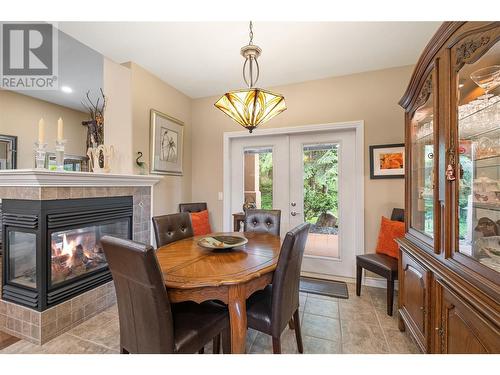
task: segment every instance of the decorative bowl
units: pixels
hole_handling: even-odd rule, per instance
[[[492,66],[486,67],[475,71],[470,75],[471,79],[479,86],[484,89],[487,93],[493,89],[500,85],[500,65],[494,65]]]
[[[205,248],[212,249],[230,249],[236,247],[241,246],[247,243],[249,241],[244,237],[240,236],[222,235],[209,235],[211,236],[206,236],[202,238],[198,241],[198,245]]]

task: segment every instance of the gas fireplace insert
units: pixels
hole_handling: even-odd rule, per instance
[[[4,199],[2,203],[2,230],[4,249],[3,262],[2,299],[41,311],[112,280],[100,242],[102,236],[109,235],[128,239],[132,239],[133,211],[132,197],[117,197],[72,199],[40,201]]]

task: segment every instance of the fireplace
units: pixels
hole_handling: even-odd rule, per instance
[[[132,236],[133,201],[131,196],[123,197],[89,198],[40,201],[6,199],[2,202],[4,257],[3,262],[2,299],[42,311],[77,295],[110,281],[111,277],[100,241],[104,235],[110,235],[131,240]]]

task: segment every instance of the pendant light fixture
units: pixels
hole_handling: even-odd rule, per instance
[[[258,80],[259,76],[259,65],[257,60],[262,51],[261,48],[253,44],[253,25],[250,21],[250,40],[249,44],[241,48],[240,54],[246,59],[243,66],[243,78],[248,87],[247,89],[231,91],[223,95],[215,104],[215,106],[252,133],[253,129],[269,120],[285,110],[286,106],[285,99],[282,95],[258,88],[254,87]]]

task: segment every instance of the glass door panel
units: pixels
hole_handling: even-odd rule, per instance
[[[37,237],[36,233],[30,233],[11,229],[7,231],[8,253],[9,282],[32,288],[37,288],[36,277],[36,253]]]
[[[303,146],[303,157],[304,191],[303,197],[304,217],[305,221],[311,223],[309,234],[306,245],[305,254],[311,256],[315,256],[339,258],[338,233],[339,212],[338,207],[338,144],[311,144]]]
[[[432,90],[432,76],[429,76],[424,87],[427,93],[427,97],[424,103],[413,114],[411,126],[411,163],[410,167],[411,179],[411,227],[427,237],[433,238],[434,234],[434,200],[433,196],[434,180],[434,156],[435,152],[434,143],[434,106]],[[425,92],[420,94],[425,98]]]
[[[266,147],[258,147],[256,148],[246,148],[244,151],[244,203],[249,207],[253,207],[259,209],[273,209],[273,155],[272,148]]]
[[[475,259],[486,266],[500,273],[500,43],[497,43],[475,63],[464,65],[457,75],[458,105],[457,113],[458,123],[459,182],[458,191],[458,212],[459,252]]]
[[[90,225],[79,228],[53,232],[50,234],[51,246],[51,285],[53,286],[66,281],[97,270],[107,267],[106,259],[100,241],[103,236],[108,235],[120,238],[129,239],[129,228],[130,224],[129,219],[124,219],[116,222],[103,224]]]
[[[288,137],[275,135],[265,136],[253,136],[232,139],[229,151],[230,183],[231,187],[223,194],[228,196],[224,226],[225,231],[236,229],[243,230],[243,221],[234,224],[234,214],[241,216],[246,208],[269,209],[281,209],[281,232],[284,236],[289,229],[289,198]]]

